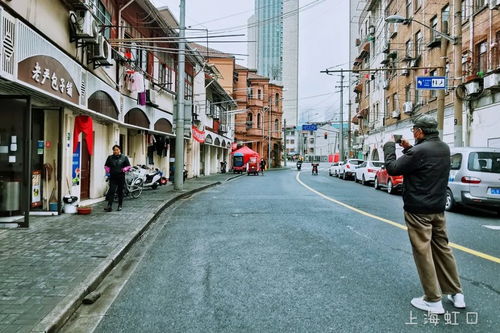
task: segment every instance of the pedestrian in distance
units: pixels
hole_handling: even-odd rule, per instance
[[[262,174],[263,176],[264,174],[264,170],[266,166],[266,161],[263,159],[261,159],[260,164],[260,170]]]
[[[113,154],[108,156],[105,165],[106,174],[110,175],[109,176],[109,189],[106,195],[106,199],[108,203],[106,208],[104,210],[108,212],[112,212],[112,204],[115,196],[115,192],[117,191],[118,201],[118,206],[117,210],[120,211],[122,210],[122,206],[125,182],[125,172],[128,172],[131,168],[131,166],[128,157],[121,153],[121,147],[117,145],[112,146]]]
[[[416,308],[436,314],[445,314],[441,299],[443,294],[447,294],[454,307],[462,309],[466,307],[455,260],[448,242],[445,217],[446,192],[450,168],[450,150],[447,144],[440,140],[436,121],[433,117],[426,115],[415,120],[412,132],[416,143],[414,147],[405,139],[399,139],[399,144],[403,149],[403,155],[396,160],[395,142],[388,142],[384,144],[385,167],[390,175],[404,175],[403,192],[404,214],[415,263],[424,292],[424,297],[412,298],[411,303]]]

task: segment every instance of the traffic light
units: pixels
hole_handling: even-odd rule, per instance
[[[325,131],[324,135],[324,139],[327,140],[327,134]]]

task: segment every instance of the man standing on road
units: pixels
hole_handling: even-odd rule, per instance
[[[407,140],[402,139],[399,144],[404,148],[402,156],[396,160],[395,147],[395,142],[388,142],[384,145],[385,167],[390,175],[404,175],[403,188],[404,214],[416,266],[424,292],[424,297],[412,298],[411,303],[416,308],[438,314],[445,313],[441,300],[442,294],[448,294],[448,298],[456,308],[466,308],[455,260],[448,242],[444,212],[446,200],[446,192],[450,167],[450,150],[447,144],[440,140],[437,128],[437,122],[433,117],[426,115],[416,120],[412,129],[416,144],[412,147]]]
[[[261,159],[260,164],[260,170],[262,174],[263,176],[264,174],[264,170],[266,166],[266,161],[263,159]]]

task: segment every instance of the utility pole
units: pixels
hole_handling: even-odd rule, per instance
[[[270,107],[268,107],[269,126],[268,133],[268,160],[267,162],[268,168],[271,168],[271,146],[271,129],[272,122],[271,124],[272,116],[272,103]]]
[[[343,95],[343,89],[345,88],[349,88],[349,86],[344,86],[344,71],[345,71],[349,72],[353,70],[345,70],[341,68],[340,70],[329,70],[327,69],[323,71],[320,71],[320,73],[325,73],[330,76],[330,73],[340,72],[341,79],[341,83],[340,86],[335,86],[335,88],[340,88],[340,157],[339,155],[340,160],[344,160],[344,126]],[[349,127],[349,137],[350,135],[350,125]],[[349,139],[349,148],[350,146],[350,137]],[[349,106],[349,113],[350,111],[350,104]]]
[[[340,128],[340,136],[341,140],[340,145],[340,159],[344,161],[344,131],[343,127],[344,123],[343,110],[343,99],[344,79],[344,74],[342,69],[341,68],[341,73],[340,98]]]
[[[348,116],[347,120],[348,124],[348,157],[351,157],[350,154],[352,150],[352,137],[351,122],[352,110],[351,106],[352,106],[351,100],[349,100],[348,105]]]
[[[454,49],[454,77],[458,82],[455,81],[455,86],[459,85],[463,82],[462,62],[462,23],[461,0],[453,0],[454,14],[454,33],[455,41],[453,49]],[[462,100],[455,92],[454,101],[454,147],[463,147],[463,128],[462,124],[463,112],[463,107]]]
[[[283,139],[284,145],[284,154],[283,152],[284,160],[284,165],[286,168],[287,164],[287,150],[286,133],[287,130],[286,125],[286,119],[284,119]]]
[[[185,37],[185,0],[180,0],[180,12],[179,41],[178,68],[179,77],[178,81],[177,98],[176,129],[175,165],[174,178],[174,189],[181,191],[183,190],[184,160],[184,122],[185,112],[184,108],[185,90],[185,50],[186,46]]]

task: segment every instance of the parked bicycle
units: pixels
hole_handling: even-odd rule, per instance
[[[142,193],[144,186],[144,176],[137,167],[132,167],[130,171],[125,174],[124,197],[130,197],[134,199],[138,198]],[[118,196],[116,193],[114,200],[116,203],[118,200]],[[109,178],[106,178],[106,182],[109,182]]]

